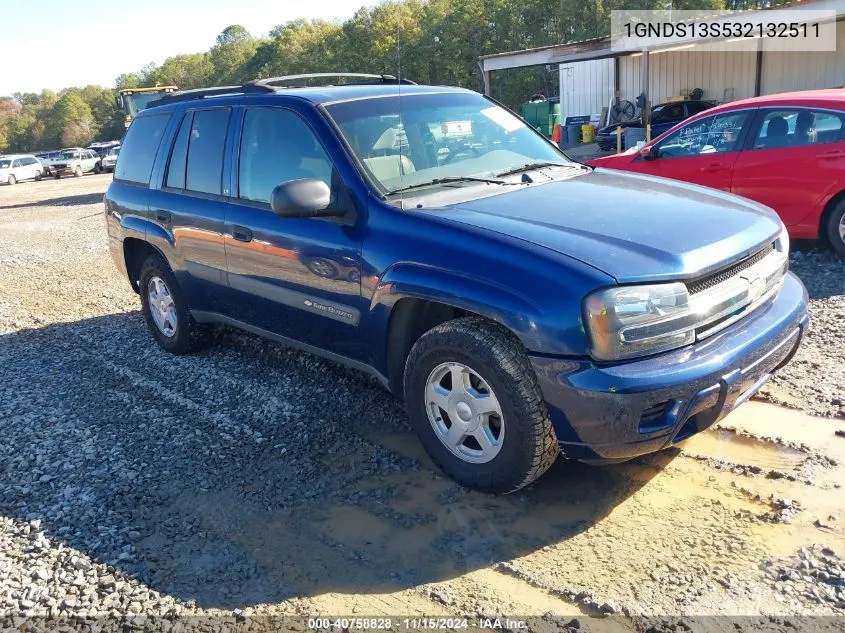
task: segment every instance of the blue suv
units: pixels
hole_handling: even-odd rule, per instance
[[[343,85],[303,86],[310,76],[261,80],[240,86],[176,93],[137,115],[127,133],[105,201],[108,240],[117,266],[141,298],[143,314],[153,337],[162,348],[177,355],[199,349],[211,324],[231,325],[367,371],[406,403],[409,418],[427,452],[444,471],[465,486],[497,493],[516,491],[539,477],[559,456],[593,462],[622,461],[664,448],[708,427],[752,395],[795,353],[807,324],[807,294],[800,281],[788,270],[788,238],[781,221],[769,208],[726,193],[684,183],[589,167],[572,161],[518,117],[485,96],[457,88],[421,86],[381,76],[352,75],[336,80]]]

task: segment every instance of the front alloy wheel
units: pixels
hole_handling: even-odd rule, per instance
[[[427,413],[434,432],[447,449],[460,459],[469,463],[485,463],[494,459],[501,449],[504,439],[505,427],[501,406],[492,390],[480,375],[470,367],[458,362],[447,362],[437,366],[428,377],[426,388]]]
[[[547,470],[559,455],[559,447],[535,372],[519,339],[501,325],[479,317],[465,317],[444,323],[423,334],[413,345],[405,365],[403,387],[407,410],[414,430],[434,463],[455,480],[468,487],[492,493],[509,493],[530,484]]]

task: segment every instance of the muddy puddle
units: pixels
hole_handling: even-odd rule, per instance
[[[718,427],[709,429],[682,442],[678,445],[685,453],[707,457],[734,464],[751,465],[758,466],[764,470],[790,471],[799,468],[808,456],[805,452],[791,447],[740,434],[731,429]]]

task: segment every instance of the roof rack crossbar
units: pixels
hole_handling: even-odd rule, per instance
[[[340,78],[363,79],[386,84],[396,83],[400,83],[408,85],[415,85],[415,82],[404,78],[398,81],[395,76],[387,74],[351,73],[307,73],[266,78],[255,80],[248,83],[257,86],[269,86],[273,84],[305,79],[322,78]]]

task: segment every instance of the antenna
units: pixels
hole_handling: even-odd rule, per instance
[[[399,147],[399,166],[400,190],[403,186],[404,174],[404,170],[402,150],[402,135],[407,139],[407,135],[405,131],[402,114],[401,87],[402,83],[401,62],[401,48],[400,43],[401,23],[397,22],[396,44],[397,48],[397,96],[399,115],[399,123],[401,134],[397,134],[397,140]],[[404,193],[400,191],[400,208],[404,211]]]

